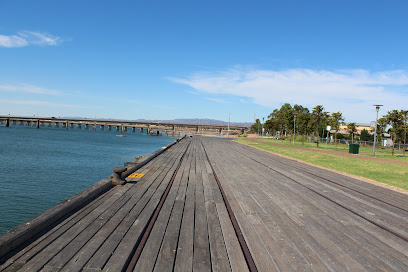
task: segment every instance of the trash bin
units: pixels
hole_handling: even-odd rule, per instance
[[[349,147],[349,153],[354,154],[359,154],[359,144],[350,144]]]

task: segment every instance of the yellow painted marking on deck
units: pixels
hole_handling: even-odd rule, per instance
[[[129,175],[129,177],[134,178],[140,178],[144,176],[144,174],[138,173],[131,173],[133,174]]]

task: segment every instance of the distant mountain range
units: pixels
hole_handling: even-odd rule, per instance
[[[201,125],[218,125],[227,126],[228,122],[212,119],[201,119],[198,118],[194,119],[185,119],[163,120],[148,120],[146,119],[128,120],[125,121],[134,121],[149,122],[170,123],[188,124]],[[230,122],[231,127],[232,126],[250,126],[254,123],[246,122]],[[119,121],[124,121],[126,120],[120,119],[100,118],[96,118],[99,120]],[[90,119],[92,118],[71,117],[63,117],[61,118],[72,119]]]
[[[228,122],[212,119],[201,119],[195,118],[197,119],[184,119],[164,120],[151,120],[139,119],[135,121],[150,121],[164,123],[173,123],[186,124],[213,125],[228,125]],[[231,127],[232,126],[250,126],[254,123],[244,122],[230,122]]]

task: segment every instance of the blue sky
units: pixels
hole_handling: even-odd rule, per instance
[[[330,112],[342,111],[348,122],[369,122],[375,119],[374,104],[384,104],[380,114],[393,109],[408,109],[408,1],[289,1],[108,1],[0,0],[0,114],[54,116],[80,116],[88,118],[152,119],[207,118],[227,121],[230,112],[232,121],[253,121],[254,117],[264,117],[284,103],[299,104],[312,108],[320,103]]]

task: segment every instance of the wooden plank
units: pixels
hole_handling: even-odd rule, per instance
[[[115,235],[115,240],[120,240],[114,232],[117,232],[123,235],[123,227],[131,225],[130,218],[136,217],[147,202],[147,198],[143,198],[144,195],[150,195],[148,191],[154,191],[156,188],[154,182],[159,173],[165,168],[164,165],[160,165],[156,172],[152,171],[154,175],[146,175],[150,179],[142,179],[139,185],[134,185],[133,195],[130,195],[125,205],[95,234],[74,257],[73,256],[61,271],[80,271],[101,247],[107,240],[111,240],[111,235]],[[108,251],[105,245],[104,252],[105,260],[101,260],[102,264],[106,262],[108,258]],[[52,267],[56,267],[55,263]]]
[[[185,201],[185,194],[188,180],[188,176],[184,175],[183,176],[179,192],[176,198],[172,212],[163,240],[160,250],[157,257],[157,260],[154,267],[154,271],[172,271],[174,264],[177,250],[178,240],[180,234],[181,224]]]
[[[185,203],[178,244],[175,263],[174,266],[174,271],[178,271],[183,272],[192,271],[193,267],[193,252],[194,230],[194,214],[195,192],[195,188],[196,184],[192,181],[190,177],[193,173],[191,165],[189,170],[185,169],[185,173],[187,172],[189,176],[186,193]]]
[[[165,232],[170,220],[174,208],[178,209],[182,208],[183,204],[179,202],[177,206],[175,207],[176,198],[179,193],[184,195],[184,188],[180,186],[182,178],[183,171],[179,171],[176,175],[174,181],[167,197],[159,214],[151,232],[140,256],[133,271],[153,271],[164,237]],[[186,156],[182,162],[182,166],[188,165],[191,158],[191,153],[187,152],[190,156]],[[169,223],[177,224],[177,219]],[[179,211],[175,211],[176,215]]]
[[[187,187],[189,178],[189,173],[190,165],[193,163],[192,158],[194,155],[193,151],[189,151],[183,164],[179,171],[181,177],[181,181],[180,188],[177,194],[175,202],[168,225],[165,232],[163,240],[157,259],[154,269],[156,271],[172,271],[175,261],[178,244],[178,241],[180,234],[181,225],[185,204]],[[194,144],[189,148],[193,149]]]
[[[164,191],[182,155],[181,152],[177,154],[177,159],[175,160],[173,165],[167,165],[168,172],[164,171],[157,177],[159,183],[157,188],[154,192],[152,196],[146,196],[148,200],[147,204],[143,207],[140,213],[134,221],[128,221],[133,223],[131,225],[126,231],[126,223],[124,229],[117,234],[121,234],[120,239],[110,239],[109,243],[105,243],[91,259],[84,268],[89,269],[102,269],[105,271],[118,271],[122,269],[130,257],[130,255],[135,245],[140,238],[143,230],[160,200],[160,198]],[[105,246],[109,249],[112,249],[113,247],[113,252],[109,250],[106,255]],[[115,236],[114,238],[119,238]]]
[[[211,257],[212,271],[231,271],[229,260],[221,227],[212,189],[208,176],[205,163],[207,159],[204,159],[203,149],[200,147],[200,166],[203,183],[204,195],[206,212],[207,216],[209,241]]]
[[[236,217],[247,244],[251,252],[256,252],[256,254],[252,254],[258,270],[273,271],[277,270],[276,266],[273,260],[266,249],[261,237],[258,235],[241,208],[239,202],[236,197],[232,190],[231,190],[227,181],[228,179],[223,176],[223,172],[219,168],[220,162],[216,162],[216,164],[214,167],[217,174],[221,182],[231,207]]]
[[[80,210],[64,220],[52,229],[37,239],[21,250],[13,256],[8,259],[0,266],[0,270],[4,269],[10,265],[21,267],[23,265],[50,243],[53,241],[68,229],[74,225],[80,220],[86,216],[100,204],[112,195],[112,191],[108,191],[100,196]]]
[[[318,210],[319,210],[317,206],[316,206],[310,210],[311,213],[316,214]],[[304,206],[309,200],[309,203],[314,203],[314,201],[310,202],[310,198],[308,198],[305,196],[303,203]],[[292,201],[285,201],[288,203],[282,203],[282,206],[292,205],[295,204],[290,202]],[[303,195],[304,194],[300,194],[300,195],[297,193],[292,196],[298,199],[302,197]],[[286,199],[293,199],[291,196],[287,195],[285,195]],[[351,241],[346,239],[346,240],[350,245],[350,247],[352,243]],[[351,237],[354,239],[357,237],[355,236],[348,236]],[[371,261],[376,262],[378,261],[371,259]],[[350,233],[346,232],[344,233],[347,235]],[[382,265],[381,262],[379,263],[380,267]],[[387,267],[388,270],[390,268],[386,266],[385,266],[383,267]],[[295,213],[291,213],[293,214],[294,217],[295,215]],[[319,220],[321,220],[321,217],[319,217]],[[337,223],[336,226],[338,225]],[[265,190],[264,188],[263,190]],[[311,199],[313,199],[312,197]],[[299,205],[301,205],[300,203]],[[325,205],[324,207],[326,207]],[[337,242],[339,242],[338,240]]]
[[[194,244],[193,267],[193,271],[207,271],[211,270],[210,252],[208,236],[207,219],[204,200],[204,194],[202,181],[202,177],[195,172],[192,177],[193,181],[196,183],[195,202],[195,209]]]
[[[97,196],[113,187],[109,181],[110,180],[101,180],[88,188],[54,206],[35,217],[19,225],[15,228],[0,236],[0,257],[5,255],[25,242],[43,231],[49,226],[53,224],[63,217],[75,211],[92,199],[97,197]]]
[[[123,191],[128,189],[125,187],[116,187],[112,190],[115,190],[115,194],[99,206],[94,210],[86,217],[77,223],[67,231],[55,240],[48,246],[40,252],[35,256],[26,264],[22,268],[22,270],[27,270],[31,271],[40,270],[48,261],[62,250],[73,238],[78,236],[86,227],[90,225],[100,216],[110,210],[108,209],[119,199]]]

